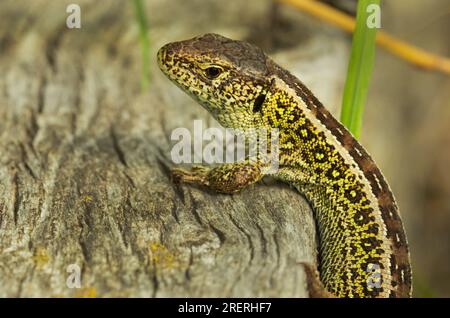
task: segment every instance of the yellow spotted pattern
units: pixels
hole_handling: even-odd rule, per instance
[[[321,244],[320,257],[320,267],[321,279],[327,289],[339,297],[359,297],[376,296],[383,291],[383,283],[379,275],[373,275],[372,268],[379,269],[380,274],[383,270],[382,259],[386,257],[382,238],[371,206],[356,170],[349,166],[333,145],[325,137],[306,117],[298,102],[284,91],[279,90],[268,94],[262,112],[268,126],[280,128],[280,145],[281,165],[292,167],[289,177],[280,172],[278,177],[286,181],[301,180],[295,184],[311,203],[315,210]]]

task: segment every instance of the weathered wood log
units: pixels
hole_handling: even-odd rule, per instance
[[[202,119],[211,124],[210,116],[158,73],[156,63],[152,58],[150,90],[140,93],[140,51],[132,11],[125,2],[82,2],[82,29],[66,29],[66,2],[34,2],[1,1],[0,11],[0,297],[30,296],[57,297],[89,296],[186,297],[227,296],[307,297],[303,269],[298,262],[315,262],[316,252],[315,228],[311,212],[304,198],[288,186],[268,180],[232,196],[217,194],[188,186],[175,186],[170,179],[170,132],[177,127],[192,128],[192,119]],[[163,25],[155,22],[153,56],[159,44],[176,39],[160,35]],[[76,272],[77,265],[81,271],[81,288],[69,288]],[[340,50],[329,41],[324,55],[331,56]],[[165,1],[150,1],[150,18],[152,9],[164,6]],[[336,91],[328,93],[333,100]],[[175,5],[186,6],[183,0]]]

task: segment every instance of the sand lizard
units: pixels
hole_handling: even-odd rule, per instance
[[[343,125],[330,114],[302,82],[272,61],[261,49],[246,42],[232,40],[216,34],[207,34],[189,40],[170,43],[161,48],[158,53],[158,62],[161,69],[169,79],[199,102],[224,127],[244,129],[262,127],[279,129],[279,155],[280,167],[275,177],[292,185],[304,195],[313,208],[319,236],[319,264],[320,280],[327,291],[336,297],[410,297],[412,288],[411,271],[407,241],[396,203],[389,187],[379,169],[366,151]],[[174,173],[180,181],[206,186],[222,193],[233,193],[263,178],[265,170],[260,161],[225,164],[215,168],[206,168],[189,171],[175,168]],[[376,281],[368,284],[376,272]]]

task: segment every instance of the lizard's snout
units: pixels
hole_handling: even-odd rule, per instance
[[[166,64],[167,48],[167,45],[166,45],[159,49],[159,50],[157,54],[157,58],[159,66],[162,70],[163,66],[164,68]]]
[[[175,60],[177,60],[177,55],[179,54],[180,50],[180,46],[178,42],[174,42],[165,45],[161,47],[157,54],[158,59],[158,63],[161,70],[166,73],[175,63]]]

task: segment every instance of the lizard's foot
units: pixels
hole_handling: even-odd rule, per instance
[[[173,182],[177,184],[185,183],[203,185],[207,186],[208,182],[207,178],[208,170],[207,168],[200,166],[194,166],[190,171],[185,169],[179,168],[175,168],[171,169],[171,174]]]
[[[204,174],[204,175],[208,174],[211,169],[211,168],[200,165],[192,165],[191,170],[191,171],[196,173],[199,174]]]
[[[263,175],[261,172],[261,168],[258,163],[247,163],[236,163],[234,164],[228,163],[211,169],[203,166],[193,166],[190,171],[185,169],[177,168],[172,169],[172,180],[176,183],[187,183],[207,187],[217,192],[229,194],[237,192],[243,188],[261,179]]]
[[[302,265],[306,274],[307,286],[310,298],[336,298],[333,294],[327,291],[320,280],[319,273],[316,266],[303,262],[299,264]]]

